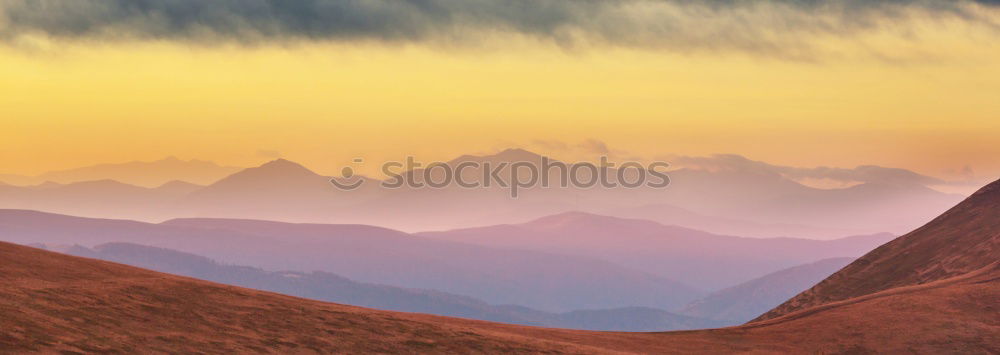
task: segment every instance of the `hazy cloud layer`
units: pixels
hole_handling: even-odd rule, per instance
[[[930,18],[950,17],[996,24],[995,10],[1000,0],[746,0],[683,1],[679,0],[508,0],[163,0],[0,0],[0,40],[12,41],[21,36],[37,34],[61,39],[194,41],[204,43],[231,42],[250,44],[264,42],[307,41],[370,41],[393,42],[444,41],[477,41],[495,33],[515,33],[568,46],[585,43],[675,49],[710,48],[734,48],[743,50],[768,51],[795,45],[801,37],[817,34],[845,35],[894,23],[915,16]]]
[[[684,167],[713,170],[736,171],[747,171],[762,174],[770,174],[779,175],[794,180],[828,180],[842,182],[900,184],[917,184],[926,186],[950,184],[948,182],[937,178],[924,175],[905,169],[891,168],[869,165],[860,166],[850,169],[845,168],[825,167],[808,168],[774,165],[764,162],[751,160],[743,156],[731,154],[721,154],[707,157],[697,157],[681,156],[670,159],[671,163]]]

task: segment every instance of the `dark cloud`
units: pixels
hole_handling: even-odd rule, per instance
[[[481,35],[502,32],[516,33],[565,45],[574,45],[582,42],[644,47],[693,48],[734,47],[751,50],[773,50],[775,46],[788,46],[780,38],[812,33],[845,33],[878,26],[883,22],[910,16],[913,9],[931,17],[948,16],[995,22],[991,16],[983,15],[980,9],[1000,5],[1000,0],[717,0],[695,1],[668,0],[341,0],[0,0],[0,39],[11,40],[26,34],[41,34],[61,39],[114,40],[156,40],[247,43],[297,41],[367,41],[393,42],[438,41],[474,41],[482,39]]]
[[[926,186],[947,185],[951,182],[924,175],[905,169],[891,168],[869,165],[860,166],[850,169],[844,168],[824,167],[808,168],[774,165],[764,162],[751,160],[743,156],[731,154],[723,154],[706,157],[690,157],[684,156],[671,158],[673,164],[702,169],[752,172],[758,174],[779,175],[794,180],[805,180],[809,179],[828,180],[849,183],[853,182],[864,183],[905,184],[917,184]]]

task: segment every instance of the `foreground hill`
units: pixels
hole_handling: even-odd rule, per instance
[[[544,312],[525,307],[507,305],[495,306],[477,299],[431,290],[413,289],[358,282],[328,272],[267,271],[251,267],[219,264],[208,258],[166,249],[126,243],[109,243],[90,248],[79,246],[62,247],[41,245],[40,247],[73,255],[110,261],[176,275],[186,276],[208,281],[318,300],[378,309],[431,314],[515,324],[577,329],[629,331],[656,331],[711,328],[724,325],[720,322],[676,314],[653,308],[631,307],[597,310],[585,310],[561,313]]]
[[[0,277],[3,297],[0,301],[0,347],[15,352],[30,350],[66,350],[88,352],[112,351],[211,352],[347,351],[388,352],[409,349],[508,351],[554,348],[552,344],[524,339],[487,338],[446,323],[444,318],[365,310],[361,308],[321,303],[157,273],[111,263],[61,255],[0,242]]]
[[[179,277],[106,262],[63,255],[0,242],[0,333],[0,347],[9,351],[144,352],[385,352],[448,353],[464,352],[632,353],[719,352],[749,351],[768,352],[861,352],[865,351],[938,353],[943,352],[988,353],[1000,350],[995,337],[1000,328],[995,308],[1000,294],[1000,270],[995,264],[971,273],[926,284],[893,289],[744,326],[712,330],[665,333],[607,333],[514,326],[425,315],[379,311],[306,300]]]
[[[985,187],[929,223],[872,251],[807,291],[786,302],[777,308],[761,316],[758,320],[770,319],[793,312],[895,288],[924,284],[961,275],[1000,263],[1000,180]]]

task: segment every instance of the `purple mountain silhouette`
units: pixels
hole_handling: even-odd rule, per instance
[[[600,260],[576,256],[501,249],[427,239],[388,229],[361,225],[325,225],[218,219],[181,219],[159,224],[114,220],[81,218],[28,211],[4,210],[0,212],[0,234],[3,240],[19,243],[76,244],[88,247],[109,242],[126,242],[171,249],[205,256],[226,263],[259,267],[270,270],[327,271],[356,280],[404,287],[432,289],[479,298],[493,304],[517,304],[548,311],[564,311],[639,306],[667,309],[677,308],[698,297],[701,293],[681,283]]]
[[[852,237],[826,241],[788,238],[747,238],[718,235],[681,227],[663,225],[651,221],[603,216],[579,212],[571,212],[546,217],[522,224],[489,226],[448,231],[417,233],[422,237],[494,247],[570,254],[602,259],[669,278],[682,280],[702,289],[716,289],[737,284],[774,271],[825,258],[859,256],[892,239],[893,235],[881,234]]]

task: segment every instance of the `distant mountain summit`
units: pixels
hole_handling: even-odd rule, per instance
[[[361,189],[354,191],[340,191],[330,182],[331,177],[321,175],[298,163],[283,159],[277,159],[255,167],[244,169],[205,187],[192,192],[183,198],[178,204],[182,216],[196,216],[279,220],[297,222],[337,221],[344,222],[342,214],[337,212],[372,198],[378,183],[369,182]]]
[[[210,193],[216,190],[237,189],[255,189],[302,188],[304,183],[308,187],[330,187],[326,178],[297,163],[283,159],[277,159],[256,167],[244,169],[209,185],[203,193]],[[254,192],[250,190],[238,192],[250,194]]]
[[[986,186],[959,204],[925,225],[874,250],[818,284],[755,320],[760,321],[782,316],[796,311],[897,288],[927,284],[995,267],[1000,263],[1000,180]]]
[[[544,156],[533,152],[518,148],[509,148],[494,154],[478,156],[474,155],[463,155],[448,162],[450,164],[459,163],[469,161],[498,163],[529,162],[540,162]]]
[[[240,175],[249,174],[252,172],[269,176],[274,175],[292,176],[296,175],[301,176],[319,176],[319,175],[300,164],[295,162],[281,158],[280,158],[261,165],[261,166],[244,170]]]

